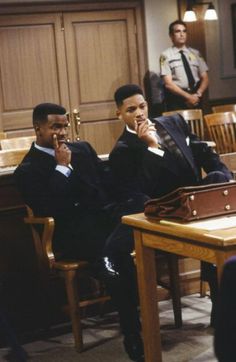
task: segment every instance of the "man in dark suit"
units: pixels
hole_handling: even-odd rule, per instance
[[[135,279],[135,267],[130,253],[133,249],[133,239],[131,230],[120,222],[121,208],[116,206],[107,191],[111,187],[109,178],[94,150],[87,142],[66,143],[68,124],[66,111],[63,107],[49,103],[43,103],[35,107],[33,113],[33,124],[36,135],[36,142],[32,144],[31,148],[15,172],[16,181],[25,201],[33,210],[36,215],[43,216],[52,216],[55,220],[55,231],[53,239],[54,250],[58,250],[64,257],[85,259],[96,264],[95,272],[105,281],[114,303],[118,309],[121,328],[124,335],[124,346],[131,359],[137,361],[143,361],[143,347],[140,335],[140,325],[137,308],[137,293]],[[136,212],[132,206],[130,210]]]
[[[117,196],[120,201],[139,199],[145,201],[147,197],[154,198],[162,196],[178,187],[230,181],[232,177],[231,173],[221,161],[216,153],[195,135],[190,133],[188,125],[180,115],[176,115],[169,117],[160,117],[150,120],[148,118],[148,107],[141,88],[133,83],[119,87],[115,93],[115,99],[117,106],[117,117],[125,122],[126,126],[109,157],[110,165],[116,183]],[[215,303],[217,292],[217,283],[215,270],[211,264],[202,263],[202,278],[209,282],[213,304],[211,323],[214,324],[215,308]],[[201,167],[208,174],[203,180],[201,177]]]

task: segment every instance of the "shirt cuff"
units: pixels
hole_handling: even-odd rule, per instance
[[[148,147],[148,150],[153,153],[154,153],[159,156],[163,157],[164,155],[164,151],[159,148],[152,147]]]
[[[69,177],[72,171],[70,167],[65,166],[61,165],[57,165],[56,168],[56,170],[63,174],[67,177]]]

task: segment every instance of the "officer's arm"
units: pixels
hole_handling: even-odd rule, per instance
[[[206,71],[202,73],[201,72],[200,79],[200,84],[198,88],[196,93],[199,98],[201,98],[203,94],[207,88],[209,83],[208,74]]]
[[[186,100],[187,103],[194,105],[199,102],[199,98],[195,93],[194,95],[190,94],[182,89],[173,82],[172,75],[165,75],[164,77],[163,75],[163,79],[166,89],[173,93],[182,97]]]

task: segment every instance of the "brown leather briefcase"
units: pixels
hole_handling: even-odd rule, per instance
[[[160,198],[148,200],[145,204],[145,212],[144,210],[145,216],[160,219],[176,219],[186,221],[196,220],[236,213],[236,182],[225,182],[227,183],[210,184],[208,185],[183,187],[179,188]]]

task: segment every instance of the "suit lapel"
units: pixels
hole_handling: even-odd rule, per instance
[[[32,160],[34,160],[37,165],[38,168],[41,169],[49,169],[51,173],[52,166],[56,167],[56,162],[54,157],[44,152],[39,150],[32,145],[30,150],[29,152],[29,156],[33,155],[32,156]]]
[[[178,175],[179,175],[179,165],[173,157],[173,156],[169,149],[165,149],[164,152],[164,156],[162,157],[158,155],[155,155],[155,159],[157,160],[160,167],[168,169],[171,173]],[[138,138],[136,134],[133,134],[129,132],[125,129],[120,139],[124,142],[128,144],[130,146],[136,149],[142,149],[144,153],[148,160],[150,159],[152,153],[151,152],[147,150],[147,146]]]
[[[159,119],[156,119],[156,122],[161,124],[161,125],[171,137],[175,142],[177,147],[179,148],[182,154],[189,164],[194,171],[195,172],[196,172],[195,165],[192,153],[190,147],[187,145],[186,140],[187,134],[185,137],[183,130],[180,130],[180,128],[175,126],[177,125],[176,124],[172,116],[171,122],[169,121],[167,117],[166,116],[163,120],[161,116]]]

